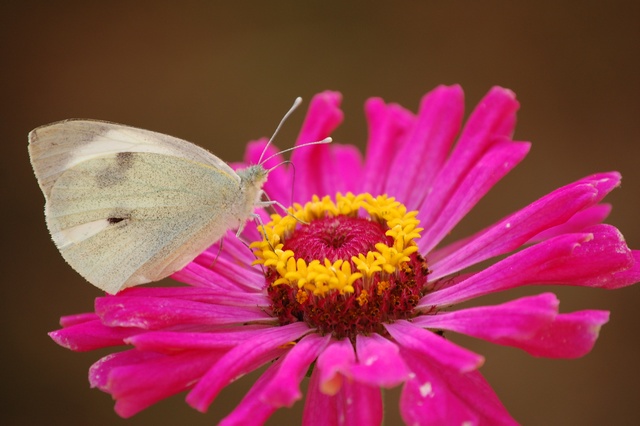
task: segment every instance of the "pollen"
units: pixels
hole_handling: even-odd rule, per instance
[[[334,200],[327,196],[322,198],[315,196],[305,205],[294,204],[285,216],[273,214],[269,223],[258,227],[263,239],[251,244],[257,259],[254,263],[263,265],[268,285],[267,289],[272,301],[272,312],[281,322],[304,321],[324,334],[330,333],[337,337],[354,337],[359,333],[383,332],[382,323],[399,319],[409,319],[414,316],[413,309],[426,290],[428,270],[426,260],[420,256],[416,243],[421,231],[416,211],[408,211],[404,205],[385,195],[374,197],[369,194],[338,193]]]

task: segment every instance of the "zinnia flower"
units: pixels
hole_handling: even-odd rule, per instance
[[[593,310],[559,314],[557,298],[549,292],[496,305],[454,310],[456,304],[484,295],[530,284],[557,284],[615,289],[640,281],[640,252],[630,250],[617,228],[602,223],[610,208],[600,200],[620,183],[620,174],[613,172],[592,175],[565,186],[463,240],[442,246],[443,239],[493,186],[525,157],[531,145],[512,140],[518,104],[510,90],[494,87],[473,111],[462,130],[463,94],[459,86],[437,88],[423,97],[418,114],[373,97],[365,105],[369,137],[365,159],[353,145],[320,145],[296,150],[291,158],[296,168],[280,167],[272,171],[264,188],[271,199],[287,205],[295,201],[288,214],[268,214],[260,210],[264,226],[246,228],[241,237],[250,242],[253,253],[230,231],[225,237],[221,253],[217,243],[172,277],[189,285],[159,288],[139,287],[95,299],[95,312],[61,318],[62,329],[50,334],[57,343],[77,352],[127,344],[129,348],[104,357],[90,368],[90,384],[114,396],[116,413],[126,418],[173,394],[188,390],[186,402],[204,413],[222,389],[243,374],[269,366],[240,403],[225,418],[222,424],[261,424],[278,408],[289,407],[303,397],[299,383],[310,374],[302,422],[307,425],[336,424],[379,425],[383,417],[381,389],[402,385],[400,412],[407,425],[516,424],[479,372],[484,358],[447,340],[446,334],[456,332],[523,350],[535,356],[572,359],[589,353],[609,312]],[[313,98],[298,141],[320,140],[330,135],[342,120],[339,93],[325,92]],[[245,163],[256,163],[267,141],[261,140],[248,145]],[[278,155],[265,166],[269,167],[283,161]]]

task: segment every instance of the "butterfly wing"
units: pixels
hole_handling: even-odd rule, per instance
[[[62,173],[83,161],[121,152],[149,152],[188,159],[198,163],[206,164],[235,177],[233,170],[224,162],[206,150],[184,140],[152,131],[96,120],[83,120],[73,119],[54,123],[40,127],[32,131],[29,136],[29,152],[36,176],[44,194],[48,196],[52,187]]]
[[[160,279],[181,268],[222,235],[226,229],[239,225],[234,213],[238,210],[239,177],[227,165],[207,151],[185,141],[152,132],[108,123],[89,121],[67,121],[36,129],[30,135],[30,151],[33,167],[46,199],[46,221],[54,241],[68,263],[91,283],[112,294],[124,288]]]

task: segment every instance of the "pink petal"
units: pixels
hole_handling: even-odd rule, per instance
[[[283,357],[274,362],[256,382],[234,411],[222,420],[221,425],[234,425],[261,424],[278,408],[284,406],[290,407],[296,401],[302,398],[302,394],[300,390],[300,383],[311,364],[323,350],[331,336],[321,337],[317,335],[307,335],[299,342]]]
[[[449,330],[486,340],[498,344],[520,348],[534,355],[555,358],[573,358],[583,356],[591,350],[597,338],[599,329],[608,320],[608,313],[600,311],[584,311],[567,314],[557,314],[558,299],[552,293],[545,293],[537,296],[525,297],[499,305],[471,308],[452,312],[421,316],[412,321],[415,325],[436,329]]]
[[[362,155],[357,147],[350,145],[343,145],[335,144],[331,146],[331,152],[333,159],[333,174],[340,177],[334,183],[334,187],[330,189],[330,194],[352,192],[356,193],[360,190],[363,170],[362,161]]]
[[[134,327],[145,329],[158,329],[172,326],[193,324],[202,325],[213,325],[232,324],[263,320],[269,322],[273,319],[258,307],[223,306],[177,299],[150,297],[141,297],[114,296],[97,298],[95,302],[96,313],[101,317],[104,324],[111,326]]]
[[[406,321],[402,320],[391,324],[385,324],[385,327],[401,348],[405,348],[432,360],[448,368],[462,373],[471,371],[480,367],[484,361],[483,357],[459,346],[430,331],[425,330]]]
[[[552,322],[557,315],[559,302],[553,293],[545,293],[539,295],[522,298],[495,306],[487,306],[464,309],[452,312],[439,313],[435,315],[424,315],[416,318],[413,322],[416,326],[426,327],[432,329],[449,330],[501,344],[508,344],[515,339],[527,339]]]
[[[338,392],[333,395],[328,395],[322,392],[322,387],[319,369],[317,368],[312,373],[305,402],[302,424],[306,426],[335,426],[342,425],[379,426],[382,422],[383,416],[381,392],[377,387],[365,385],[356,381],[345,381]]]
[[[252,292],[263,289],[265,284],[264,277],[259,269],[250,267],[250,263],[239,263],[237,259],[231,259],[226,256],[221,256],[211,265],[209,265],[211,274],[207,276],[209,283],[218,283],[224,279],[231,284],[235,285],[235,289],[245,293]],[[237,239],[234,234],[234,239]]]
[[[458,189],[470,170],[485,156],[488,149],[496,142],[511,135],[515,122],[515,114],[519,106],[514,94],[508,90],[495,87],[484,97],[469,117],[459,140],[449,158],[435,179],[431,190],[420,209],[422,224],[431,224],[437,219],[447,203]]]
[[[555,268],[551,268],[541,278],[546,282],[552,282],[567,283],[571,285],[578,285],[611,289],[630,284],[616,279],[620,272],[624,273],[633,266],[635,262],[633,254],[628,247],[622,235],[616,227],[602,224],[584,230],[588,239],[587,243],[576,245],[570,264],[560,264],[556,261]]]
[[[239,331],[194,332],[176,331],[168,331],[148,332],[136,335],[126,339],[127,343],[133,345],[139,350],[150,351],[161,353],[174,353],[178,351],[191,350],[225,348],[231,348],[263,333],[271,327],[263,326],[243,326],[241,329],[233,328]]]
[[[615,289],[625,287],[640,282],[640,250],[632,250],[631,254],[633,257],[633,264],[628,268],[603,277],[606,281],[607,288]]]
[[[309,367],[326,347],[330,339],[329,335],[322,337],[318,335],[312,334],[304,337],[291,348],[291,350],[282,358],[272,376],[257,396],[262,401],[264,401],[275,407],[291,407],[294,402],[302,398],[302,393],[300,390],[300,383],[309,369]]]
[[[265,363],[284,355],[290,348],[286,346],[291,342],[294,342],[310,331],[307,325],[302,323],[294,323],[289,325],[266,330],[247,341],[235,347],[224,355],[204,376],[187,396],[187,403],[201,412],[205,412],[214,399],[222,389],[238,377],[256,369]]]
[[[138,333],[143,332],[143,330],[135,328],[107,327],[98,319],[90,321],[80,323],[55,331],[49,333],[50,337],[61,346],[74,351],[88,351],[101,348],[113,346],[124,345],[124,339]]]
[[[587,310],[566,314],[561,314],[556,317],[553,322],[538,331],[535,335],[525,339],[517,338],[507,344],[520,348],[535,356],[554,358],[576,358],[586,355],[593,347],[598,336],[601,326],[608,321],[609,315],[608,311]]]
[[[369,336],[358,335],[356,339],[356,350],[358,362],[349,368],[346,375],[356,381],[373,386],[389,388],[396,386],[405,381],[409,375],[409,370],[400,356],[398,346],[394,343],[378,334],[373,334]]]
[[[406,141],[397,153],[390,168],[393,172],[389,174],[384,192],[401,200],[409,210],[417,209],[430,189],[434,179],[443,166],[453,143],[460,129],[464,110],[464,96],[460,86],[455,85],[450,87],[440,86],[425,95],[421,102],[417,118],[409,132]],[[416,192],[415,188],[421,188]]]
[[[124,366],[141,365],[164,356],[156,353],[138,351],[133,349],[107,355],[96,362],[89,368],[89,381],[91,386],[109,393],[109,373],[115,368]]]
[[[264,277],[260,269],[249,266],[255,257],[242,257],[230,256],[229,252],[233,249],[233,243],[239,239],[232,230],[223,238],[222,250],[219,244],[215,244],[215,253],[209,250],[204,252],[182,269],[171,276],[175,280],[189,284],[196,287],[207,288],[213,291],[223,292],[232,291],[250,293],[262,292],[264,285]],[[242,250],[251,255],[250,250],[244,245]]]
[[[353,347],[349,339],[344,339],[340,340],[332,340],[328,347],[320,354],[317,361],[316,368],[318,371],[318,379],[321,392],[328,395],[334,395],[338,393],[344,381],[344,375],[356,361],[356,355]]]
[[[610,289],[624,285],[628,285],[626,281],[617,279],[615,273],[624,271],[634,265],[634,259],[622,236],[616,228],[608,225],[596,225],[588,233],[568,234],[555,237],[518,252],[454,285],[426,295],[419,303],[418,308],[427,308],[450,305],[491,293],[529,284],[557,284],[599,287]]]
[[[319,371],[320,391],[328,395],[336,395],[345,381],[354,381],[373,386],[384,387],[393,387],[403,382],[408,377],[409,371],[399,355],[399,350],[396,344],[377,334],[373,334],[369,337],[357,336],[355,353],[352,343],[347,339],[332,342],[318,358],[316,367]]]
[[[268,306],[270,302],[266,295],[255,293],[250,293],[237,291],[230,291],[222,293],[209,288],[195,287],[133,287],[124,290],[118,293],[118,297],[151,297],[160,298],[179,299],[188,301],[201,302],[209,304],[215,304],[235,306],[254,306],[257,304],[264,306]]]
[[[516,249],[541,232],[555,226],[564,224],[579,211],[600,201],[606,194],[619,185],[620,177],[618,173],[611,173],[591,176],[561,188],[542,198],[464,241],[463,245],[456,244],[451,248],[444,249],[449,253],[446,257],[432,264],[432,270],[431,279],[436,279],[450,274],[487,259]]]
[[[228,230],[221,239],[199,255],[181,271],[179,271],[171,277],[197,287],[204,287],[216,290],[222,287],[226,289],[252,291],[261,290],[264,286],[264,276],[259,267],[247,267],[256,258],[245,242],[236,236],[238,230]],[[223,283],[216,281],[212,282],[205,279],[212,279],[212,276],[199,273],[200,270],[210,271],[214,268],[218,273],[221,268],[217,263],[221,259],[225,261],[224,265],[230,264],[235,265],[241,264],[245,266],[239,281],[239,275],[233,276],[231,280],[225,278]],[[182,280],[179,274],[195,264],[199,268],[194,270],[196,283],[186,280]],[[249,221],[244,228],[243,234],[254,227],[255,223]],[[256,209],[257,213],[263,209]]]
[[[67,327],[85,322],[91,321],[99,319],[99,318],[95,313],[92,312],[88,313],[83,313],[64,316],[60,317],[60,325],[63,327]]]
[[[589,227],[602,223],[609,215],[612,209],[612,204],[603,203],[601,204],[597,204],[577,213],[565,223],[551,228],[533,237],[528,243],[539,242],[561,234],[580,232]]]
[[[402,417],[406,424],[430,426],[451,425],[516,425],[515,420],[510,416],[493,391],[478,371],[462,373],[451,370],[432,363],[427,359],[411,350],[403,350],[402,355],[414,374],[404,387],[401,394],[400,407]]]
[[[228,258],[230,262],[241,263],[247,265],[251,263],[255,258],[253,252],[247,247],[245,242],[240,239],[236,236],[237,230],[228,230],[224,237],[223,248],[221,252],[218,244],[214,244],[207,250],[197,257],[195,261],[201,261],[201,265],[209,268],[216,263],[217,257]],[[247,268],[247,272],[255,274],[262,275],[260,268]],[[251,227],[249,223],[246,227]]]
[[[216,352],[193,351],[167,356],[158,357],[132,365],[115,367],[109,372],[106,390],[116,400],[115,411],[121,416],[127,418],[152,405],[163,399],[188,389],[192,387],[194,382],[199,378],[217,361],[221,354]]]
[[[236,280],[230,280],[210,270],[212,263],[207,266],[203,266],[200,259],[196,259],[180,270],[172,274],[171,278],[177,281],[188,284],[194,287],[205,288],[210,290],[222,292],[231,291],[240,291],[242,287]],[[252,275],[249,270],[242,274],[247,276],[247,282],[251,283],[251,277],[257,282],[259,278]]]
[[[370,98],[365,104],[365,113],[367,120],[369,137],[365,159],[364,175],[362,181],[363,186],[361,191],[377,195],[383,194],[393,161],[407,137],[408,130],[412,127],[414,120],[413,114],[397,104],[385,104],[381,98]]]
[[[335,188],[340,176],[336,176],[327,169],[331,167],[331,153],[328,145],[317,145],[295,150],[290,158],[296,169],[295,201],[303,203],[311,199],[312,194],[324,195],[330,193],[330,189]],[[343,120],[343,113],[339,108],[341,101],[341,95],[337,92],[325,91],[315,96],[311,101],[307,115],[296,143],[298,145],[304,143],[322,140],[330,135],[333,131]]]
[[[430,195],[421,207],[418,217],[422,223],[428,224],[418,244],[422,253],[426,253],[436,246],[494,185],[524,158],[530,148],[530,144],[521,142],[513,142],[503,139],[493,144],[477,162],[465,172],[464,177],[459,177],[459,186],[450,190],[448,199],[435,202]]]
[[[515,93],[510,90],[494,85],[478,104],[468,119],[455,149],[457,155],[469,156],[467,161],[470,161],[474,154],[474,150],[479,150],[486,146],[488,137],[497,136],[511,137],[515,128],[516,117],[516,113],[519,108],[519,104],[516,99]]]
[[[241,426],[253,424],[258,425],[264,424],[273,413],[277,410],[276,406],[266,403],[260,399],[260,395],[265,392],[265,387],[274,382],[274,376],[280,367],[282,359],[278,359],[270,366],[267,369],[253,385],[249,391],[243,398],[236,408],[219,423],[219,426]]]

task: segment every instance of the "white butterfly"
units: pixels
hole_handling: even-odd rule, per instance
[[[206,150],[183,140],[154,132],[107,122],[88,120],[67,120],[37,128],[29,134],[29,151],[33,168],[46,200],[45,211],[46,222],[54,242],[67,262],[89,282],[112,295],[125,288],[161,279],[180,269],[222,236],[229,229],[242,228],[247,220],[255,216],[254,208],[272,204],[262,200],[262,189],[269,172],[260,164],[235,171],[217,157]],[[300,102],[299,97],[283,121]],[[332,141],[328,138],[317,143],[327,143]]]

